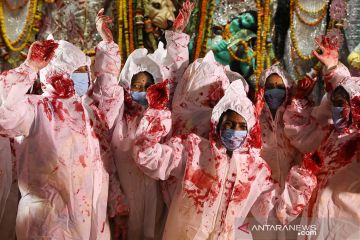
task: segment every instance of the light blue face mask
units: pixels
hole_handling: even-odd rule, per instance
[[[74,83],[74,87],[75,91],[78,96],[82,96],[86,94],[88,90],[89,86],[89,74],[87,73],[74,73],[71,75],[71,79],[72,79]]]
[[[132,95],[133,100],[144,106],[147,106],[148,104],[146,97],[146,92],[137,92],[133,91],[135,92],[131,92],[131,97]]]
[[[346,128],[348,121],[348,116],[346,117],[343,116],[344,107],[338,107],[332,106],[332,117],[334,125],[335,128],[339,131],[340,131],[345,128]]]
[[[283,89],[274,88],[274,89],[265,90],[265,94],[264,96],[268,106],[271,110],[276,110],[283,102],[285,98],[286,93],[287,92]]]
[[[247,135],[247,131],[245,130],[235,130],[228,128],[221,130],[221,140],[223,144],[226,148],[228,150],[233,151],[241,147]]]

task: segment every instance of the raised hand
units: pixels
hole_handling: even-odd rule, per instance
[[[46,67],[53,57],[55,53],[56,48],[58,47],[58,43],[53,40],[45,40],[43,41],[37,41],[32,44],[30,48],[27,56],[27,60],[26,60],[28,64],[33,70],[37,72],[41,70],[42,68]]]
[[[180,9],[179,13],[174,22],[173,26],[173,30],[177,32],[183,32],[186,27],[188,23],[192,12],[195,6],[195,3],[191,2],[189,1],[191,0],[186,0],[186,1],[183,5],[182,9]]]
[[[318,52],[314,50],[313,53],[318,60],[328,69],[335,67],[338,63],[339,54],[338,51],[338,44],[334,42],[329,38],[324,36],[319,37],[315,38],[315,41],[319,47],[322,53],[318,53]]]
[[[305,75],[298,83],[296,91],[296,93],[295,97],[299,99],[301,99],[307,97],[312,91],[315,85],[316,81],[310,78],[309,76]]]
[[[98,32],[102,38],[102,40],[107,42],[111,42],[113,41],[113,37],[112,33],[109,28],[108,24],[111,23],[112,23],[112,21],[111,17],[104,15],[104,9],[102,8],[98,13],[96,17],[96,27]]]
[[[165,109],[167,106],[169,102],[169,93],[168,82],[167,80],[163,81],[163,82],[155,84],[151,86],[147,89],[147,98],[149,105],[150,108],[157,109]]]
[[[258,91],[256,95],[255,102],[255,109],[257,116],[260,116],[265,103],[264,98],[264,88],[259,87]]]

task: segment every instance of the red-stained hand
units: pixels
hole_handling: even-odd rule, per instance
[[[56,48],[58,47],[58,43],[57,43],[53,40],[47,40],[43,41],[37,41],[32,44],[30,48],[27,56],[27,60],[26,60],[28,64],[33,70],[37,72],[41,70],[42,68],[46,67],[53,57],[55,53]]]
[[[191,16],[191,14],[195,6],[195,3],[189,1],[191,0],[186,0],[184,4],[183,2],[183,6],[182,9],[180,9],[179,13],[174,22],[173,26],[173,30],[177,32],[183,32],[187,25]]]
[[[307,97],[312,91],[315,85],[316,81],[310,78],[309,76],[305,75],[298,83],[297,90],[296,88],[296,93],[295,97],[299,99],[301,99]]]
[[[315,38],[315,41],[319,47],[322,52],[320,53],[314,50],[313,53],[316,58],[328,69],[335,67],[338,63],[339,54],[338,51],[338,44],[327,37],[322,36],[320,37]]]
[[[147,94],[146,94],[149,105],[150,108],[157,109],[166,109],[168,105],[169,101],[169,91],[168,80],[163,81],[163,82],[155,84],[151,86],[147,89]]]
[[[260,116],[262,110],[265,104],[264,97],[264,88],[259,87],[258,91],[256,95],[255,106],[255,111],[258,117],[259,116]]]
[[[111,42],[113,41],[113,37],[112,33],[109,28],[108,24],[112,23],[112,21],[111,17],[103,15],[104,13],[104,9],[102,8],[98,13],[96,17],[96,27],[98,32],[102,38],[102,40],[107,42]]]

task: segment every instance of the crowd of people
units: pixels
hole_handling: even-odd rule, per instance
[[[16,239],[129,239],[133,240],[152,239],[304,239],[295,231],[247,231],[242,227],[260,224],[283,225],[296,224],[316,226],[316,233],[306,239],[360,239],[360,160],[359,156],[360,100],[360,78],[352,77],[347,69],[338,59],[338,50],[330,45],[325,38],[316,40],[320,50],[313,53],[322,65],[321,72],[312,71],[296,84],[278,63],[262,72],[255,99],[248,99],[249,86],[241,75],[216,62],[212,52],[190,64],[188,50],[189,36],[183,32],[193,9],[193,4],[186,0],[172,28],[165,33],[166,45],[161,43],[155,53],[148,53],[146,49],[136,49],[127,59],[122,68],[119,50],[108,27],[111,20],[100,11],[95,22],[102,41],[97,45],[94,64],[79,48],[64,40],[46,40],[33,43],[25,62],[16,68],[2,73],[0,77],[0,125],[1,179],[0,214],[7,230],[16,228]],[[16,177],[21,194],[18,208],[8,208],[12,185]],[[312,100],[311,93],[320,76],[323,80],[325,93],[319,105]],[[43,92],[40,96],[27,93],[39,77]],[[16,215],[16,223],[7,219],[12,210]]]

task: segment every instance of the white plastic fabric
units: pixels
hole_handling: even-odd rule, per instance
[[[42,238],[55,239],[110,239],[107,214],[109,183],[110,181],[109,209],[116,209],[110,215],[126,213],[120,187],[113,172],[111,152],[108,137],[108,119],[111,112],[102,107],[101,103],[105,102],[110,105],[123,100],[122,89],[117,86],[116,78],[111,82],[107,82],[107,88],[102,86],[101,76],[95,84],[95,90],[82,98],[75,95],[64,98],[55,98],[56,93],[47,79],[55,74],[63,74],[68,77],[78,67],[89,64],[89,59],[78,49],[70,43],[63,41],[59,41],[59,46],[56,50],[55,56],[47,67],[40,71],[41,80],[45,85],[43,96],[25,95],[37,77],[37,73],[32,70],[26,62],[19,67],[2,74],[0,78],[0,134],[10,137],[25,136],[19,161],[18,181],[22,197],[19,204],[16,226],[17,239],[38,239]],[[104,43],[100,43],[97,52],[105,51]],[[114,64],[120,67],[120,57]],[[103,62],[106,68],[109,62]],[[93,98],[97,102],[99,107],[94,103]],[[95,91],[100,88],[102,92]]]
[[[165,35],[167,42],[166,50],[160,43],[158,50],[149,55],[146,49],[137,49],[130,54],[120,74],[120,85],[124,87],[126,96],[124,106],[119,110],[112,138],[112,147],[116,162],[117,169],[124,192],[128,200],[130,210],[128,224],[128,239],[138,240],[149,239],[157,239],[161,238],[162,231],[166,217],[166,211],[159,183],[141,172],[135,163],[132,154],[132,150],[135,144],[135,132],[142,117],[145,109],[130,98],[130,90],[132,77],[137,73],[142,71],[146,71],[153,75],[156,84],[166,79],[170,82],[170,89],[174,87],[188,64],[188,46],[189,36],[183,33],[176,33],[167,31]]]
[[[347,68],[340,63],[336,69],[324,73],[325,83],[328,91],[320,105],[316,107],[306,99],[294,99],[287,109],[284,115],[285,127],[285,132],[291,141],[291,143],[304,153],[315,153],[322,160],[322,165],[317,175],[318,185],[309,204],[303,212],[301,224],[316,225],[317,234],[314,236],[308,236],[308,239],[360,239],[360,215],[359,211],[360,203],[360,182],[358,177],[360,173],[359,152],[360,147],[359,134],[359,114],[360,78],[351,77]],[[343,86],[350,96],[350,102],[353,121],[349,128],[342,132],[335,130],[331,117],[331,106],[330,97],[333,90],[338,86]],[[298,239],[305,239],[301,235]]]
[[[200,136],[208,137],[210,130],[210,120],[212,111],[214,107],[223,96],[226,89],[230,84],[230,81],[226,74],[226,70],[224,66],[216,62],[212,51],[209,51],[204,58],[197,59],[190,65],[189,65],[176,88],[172,105],[173,131],[174,136],[183,134],[194,133]]]
[[[298,164],[300,161],[301,155],[297,149],[291,145],[284,132],[283,114],[288,103],[289,103],[291,91],[294,83],[290,76],[278,65],[274,65],[262,72],[259,82],[260,87],[265,88],[265,84],[268,77],[273,74],[280,76],[285,86],[286,96],[281,106],[277,110],[274,119],[269,108],[265,100],[265,103],[260,116],[261,137],[262,141],[261,157],[268,163],[272,171],[272,178],[280,183],[281,187],[284,184],[287,174],[292,166]]]
[[[148,109],[145,113],[136,132],[137,142],[133,152],[136,162],[143,172],[152,178],[164,180],[174,176],[179,179],[175,194],[172,200],[165,227],[163,239],[238,239],[251,238],[251,233],[245,234],[238,227],[245,223],[250,211],[259,222],[264,223],[268,220],[270,211],[275,207],[277,216],[282,223],[288,223],[296,217],[307,203],[316,184],[316,180],[307,170],[297,167],[293,167],[290,172],[283,192],[279,192],[279,186],[270,179],[271,172],[267,164],[259,155],[259,150],[253,147],[251,142],[253,137],[248,135],[243,146],[234,152],[231,158],[226,154],[226,150],[220,142],[215,130],[221,114],[228,109],[235,111],[244,117],[247,123],[249,133],[256,124],[253,105],[246,95],[243,84],[240,80],[236,80],[227,89],[224,96],[215,107],[211,119],[211,130],[209,138],[203,138],[194,134],[189,134],[174,136],[164,143],[160,143],[161,138],[167,135],[171,127],[171,113],[167,110]]]

